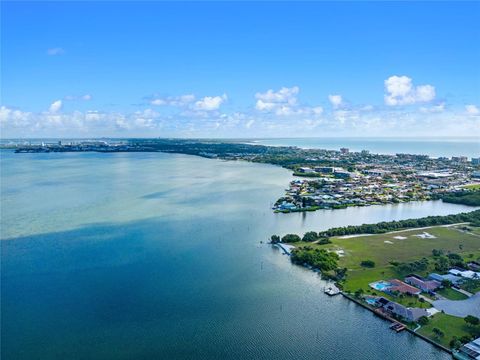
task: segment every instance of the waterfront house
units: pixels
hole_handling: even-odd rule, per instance
[[[377,300],[377,302],[383,309],[387,314],[399,317],[409,322],[413,322],[417,321],[420,317],[429,315],[425,309],[417,308],[410,308],[389,300],[382,297]]]
[[[421,290],[413,286],[407,284],[397,279],[392,279],[388,281],[391,285],[388,289],[389,292],[397,292],[410,295],[417,295],[421,293]]]
[[[455,359],[464,360],[476,359],[480,359],[480,338],[478,338],[462,346],[458,351],[454,351],[453,356]]]
[[[420,289],[425,292],[432,292],[436,289],[441,286],[441,282],[437,281],[438,280],[427,280],[420,276],[415,274],[411,274],[405,278],[405,283],[409,284],[415,287]]]

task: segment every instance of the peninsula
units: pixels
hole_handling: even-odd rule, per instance
[[[290,183],[283,196],[276,200],[273,207],[274,211],[283,213],[324,209],[338,209],[353,206],[365,206],[440,199],[445,201],[475,206],[480,205],[480,158],[469,159],[464,156],[432,158],[426,155],[408,154],[399,153],[394,155],[372,154],[368,151],[352,152],[345,148],[338,150],[312,149],[302,149],[297,147],[273,146],[266,146],[249,143],[245,140],[166,139],[127,139],[125,140],[90,140],[65,142],[15,143],[2,146],[15,149],[15,153],[82,152],[88,151],[105,152],[161,152],[187,154],[216,159],[233,160],[241,160],[278,165],[288,169],[298,178]]]

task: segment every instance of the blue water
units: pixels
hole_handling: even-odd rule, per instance
[[[372,285],[376,290],[383,291],[386,289],[387,289],[392,286],[390,283],[382,281],[380,281],[373,284]]]
[[[338,150],[343,147],[348,148],[352,151],[368,150],[373,153],[384,154],[394,154],[398,153],[421,154],[428,155],[432,157],[448,157],[455,156],[480,157],[480,135],[472,137],[455,138],[451,137],[437,138],[433,137],[429,138],[367,138],[294,138],[272,139],[266,139],[252,140],[256,143],[265,145],[280,146],[296,146],[302,148],[315,148],[333,150]]]
[[[465,211],[471,208],[438,202],[415,203],[299,214],[274,214],[270,209],[272,202],[282,194],[291,177],[291,173],[279,167],[243,162],[230,162],[180,155],[145,153],[84,153],[18,154],[2,150],[1,155],[1,339],[2,359],[370,359],[449,359],[447,355],[408,333],[396,334],[388,329],[389,324],[342,297],[326,297],[322,290],[325,284],[315,273],[294,265],[277,249],[262,243],[273,233],[300,232],[325,229],[333,226]]]

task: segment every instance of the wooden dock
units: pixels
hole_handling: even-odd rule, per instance
[[[330,296],[334,296],[340,294],[341,292],[339,288],[332,284],[324,288],[324,293]]]
[[[395,322],[390,326],[390,330],[391,329],[397,332],[397,333],[402,331],[406,329],[406,326],[403,324],[398,322]]]

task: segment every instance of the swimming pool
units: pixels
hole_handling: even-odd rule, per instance
[[[392,285],[391,283],[384,281],[380,281],[372,283],[369,285],[376,290],[380,291],[384,291],[391,287]]]
[[[376,303],[376,299],[374,298],[368,298],[365,300],[368,304],[373,305],[377,304]]]

